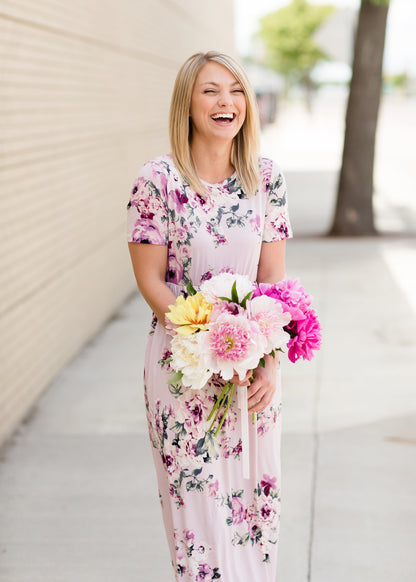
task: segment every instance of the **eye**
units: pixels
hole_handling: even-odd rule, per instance
[[[232,92],[235,93],[243,93],[245,92],[241,89],[236,89]]]
[[[204,93],[214,93],[216,92],[212,89],[208,89],[204,90]]]

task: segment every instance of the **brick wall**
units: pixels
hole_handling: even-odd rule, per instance
[[[5,440],[54,377],[135,289],[125,235],[125,208],[133,181],[140,166],[150,157],[168,151],[167,127],[169,102],[174,79],[179,66],[193,52],[212,49],[233,52],[233,0],[219,0],[120,0],[105,3],[100,0],[0,0],[0,423],[0,442]]]

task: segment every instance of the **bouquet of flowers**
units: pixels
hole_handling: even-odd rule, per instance
[[[284,279],[275,285],[261,283],[257,286],[246,276],[225,272],[204,281],[197,292],[191,283],[187,286],[187,297],[180,295],[166,314],[168,331],[172,336],[169,363],[174,372],[171,383],[181,382],[185,386],[201,390],[214,374],[219,374],[226,383],[207,419],[212,421],[209,431],[213,429],[221,412],[224,412],[215,431],[215,437],[221,429],[234,394],[235,384],[230,381],[236,373],[242,381],[248,371],[264,364],[264,356],[288,348],[288,357],[294,363],[300,358],[311,360],[314,350],[319,349],[321,340],[320,326],[315,312],[311,307],[311,299],[297,280]],[[248,444],[247,393],[246,386],[239,387],[239,400],[242,411],[243,443]]]

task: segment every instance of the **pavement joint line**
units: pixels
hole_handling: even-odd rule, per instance
[[[320,401],[320,397],[323,374],[323,366],[324,354],[322,351],[318,364],[315,379],[313,406],[313,467],[311,483],[310,523],[308,549],[307,582],[312,582],[312,559],[314,535],[316,504],[316,497],[318,470],[319,448],[320,440],[318,414]],[[323,329],[325,320],[325,307],[327,304],[327,295],[326,291],[328,288],[327,273],[323,271],[320,286],[320,296],[322,300],[322,307],[320,310],[319,319]]]

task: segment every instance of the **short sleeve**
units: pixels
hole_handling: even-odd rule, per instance
[[[291,238],[293,234],[290,222],[288,209],[287,192],[286,182],[283,174],[275,163],[270,161],[271,163],[266,165],[266,169],[270,172],[266,179],[266,192],[267,196],[265,212],[265,217],[262,242],[271,242]]]
[[[127,207],[127,238],[128,242],[142,243],[162,245],[168,245],[168,221],[167,192],[167,175],[162,167],[150,161],[142,167],[137,176],[132,189]]]

